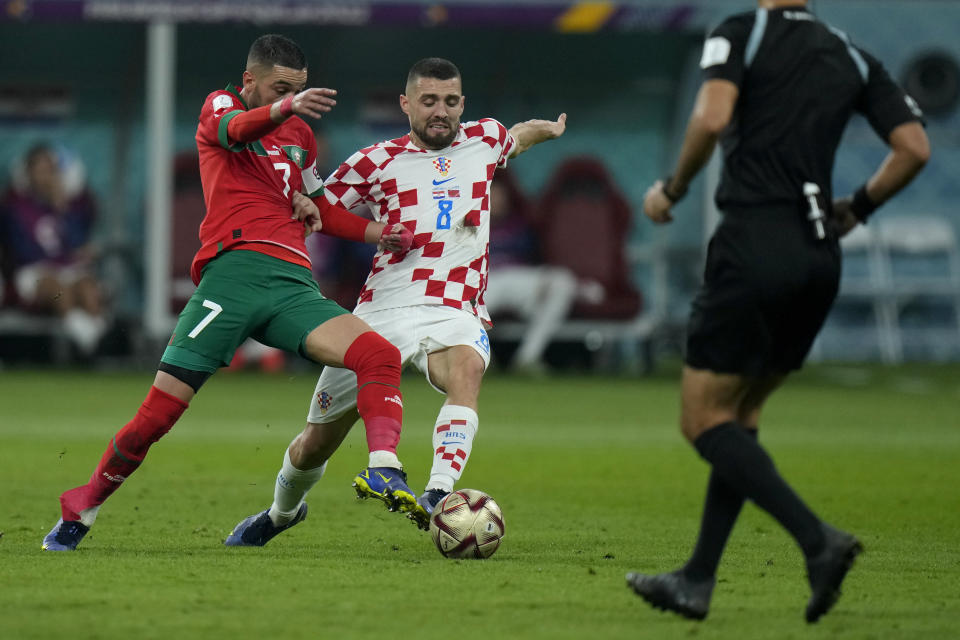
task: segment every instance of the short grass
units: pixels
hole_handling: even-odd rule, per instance
[[[150,383],[151,375],[10,370],[0,374],[0,638],[474,638],[863,638],[960,638],[960,366],[891,368],[812,367],[777,394],[768,408],[761,435],[785,476],[822,516],[860,535],[867,549],[845,584],[845,594],[834,611],[812,628],[801,619],[808,592],[799,551],[774,521],[751,506],[746,507],[724,558],[710,616],[701,624],[654,611],[624,587],[625,572],[669,570],[683,561],[695,539],[707,469],[676,431],[678,396],[676,372],[638,379],[567,377],[535,381],[492,375],[484,385],[479,439],[462,485],[489,491],[503,507],[508,534],[497,555],[486,561],[450,561],[441,557],[424,534],[396,514],[354,498],[349,480],[366,462],[362,429],[354,429],[311,496],[308,520],[261,549],[227,549],[220,543],[235,522],[268,505],[283,449],[302,424],[313,375],[220,374],[210,382],[175,429],[152,450],[146,465],[109,501],[78,553],[41,553],[40,541],[58,516],[57,495],[85,480],[113,432],[129,419]],[[405,380],[406,427],[400,449],[415,488],[421,487],[429,466],[429,433],[441,397],[414,376]]]

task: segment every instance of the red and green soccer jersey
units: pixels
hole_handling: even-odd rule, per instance
[[[207,96],[201,111],[196,135],[201,176],[207,213],[199,229],[201,247],[193,260],[191,276],[195,284],[199,282],[203,267],[220,252],[241,248],[253,250],[310,268],[310,262],[304,239],[304,224],[292,218],[292,193],[298,190],[314,198],[323,192],[322,179],[317,173],[315,138],[309,126],[297,116],[293,116],[257,141],[243,143],[228,139],[228,124],[232,118],[248,109],[239,93],[240,87],[229,86]]]

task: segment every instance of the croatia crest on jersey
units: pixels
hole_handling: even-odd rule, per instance
[[[449,158],[441,156],[433,160],[433,164],[441,176],[446,177],[452,167],[452,163]]]
[[[325,415],[327,411],[330,407],[333,399],[332,396],[325,391],[316,394],[318,404],[321,410],[321,415]]]

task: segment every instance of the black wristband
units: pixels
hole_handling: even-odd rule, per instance
[[[674,204],[683,198],[686,194],[688,189],[686,187],[681,193],[676,193],[670,190],[669,186],[674,176],[670,175],[662,179],[662,192],[669,201]]]
[[[850,206],[850,210],[852,214],[864,224],[869,216],[877,209],[879,205],[872,202],[866,192],[866,183],[854,192]]]

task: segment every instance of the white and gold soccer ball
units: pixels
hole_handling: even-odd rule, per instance
[[[501,509],[494,499],[482,491],[471,489],[459,489],[443,497],[434,509],[431,516],[429,526],[430,534],[440,553],[449,558],[488,558],[498,549],[505,532],[504,521]]]

